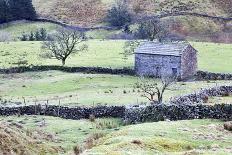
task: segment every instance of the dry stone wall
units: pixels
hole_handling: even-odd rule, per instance
[[[159,104],[147,106],[143,105],[127,106],[108,106],[86,107],[65,107],[49,105],[45,105],[43,106],[39,105],[35,105],[19,107],[0,107],[0,116],[23,115],[42,115],[59,117],[67,119],[76,119],[74,120],[83,119],[88,119],[93,114],[96,118],[109,117],[121,118],[127,123],[131,124],[136,123],[153,121],[176,120],[202,119],[208,118],[219,119],[232,120],[232,104],[221,104],[213,105],[195,104],[193,103],[201,102],[205,96],[218,96],[231,95],[232,91],[232,86],[222,86],[220,87],[203,90],[198,94],[191,94],[186,96],[180,97],[176,100],[170,103],[166,104]]]
[[[232,94],[232,86],[219,86],[221,87],[216,87],[208,89],[206,89],[202,90],[197,93],[190,94],[178,97],[172,100],[171,101],[172,104],[192,104],[205,103],[203,102],[207,101],[208,97],[212,97],[216,96],[220,97],[221,96],[231,96]]]
[[[198,71],[196,74],[197,81],[198,80],[232,80],[232,74],[220,73],[214,73],[202,71]]]

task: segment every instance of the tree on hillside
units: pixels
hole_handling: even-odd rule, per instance
[[[162,42],[166,35],[167,35],[168,31],[166,25],[163,23],[157,18],[151,18],[153,19],[143,20],[138,22],[138,27],[135,31],[134,34],[136,38],[141,39],[146,39],[150,41],[154,41],[156,39],[160,42]]]
[[[171,77],[172,76],[168,77],[161,77],[161,82],[158,82],[154,79],[150,80],[146,80],[143,78],[138,82],[136,83],[135,87],[140,90],[141,93],[142,91],[142,97],[144,97],[148,99],[152,104],[157,103],[161,104],[163,101],[164,93],[170,86],[176,82],[176,77]]]
[[[52,41],[47,41],[43,42],[42,50],[43,49],[45,49],[45,56],[51,58],[55,58],[62,61],[62,65],[65,65],[66,61],[67,58],[72,54],[79,53],[77,52],[83,51],[87,49],[87,45],[85,44],[80,44],[85,41],[86,41],[86,38],[84,33],[77,31],[73,30],[61,29],[53,36]]]
[[[8,20],[8,16],[9,8],[5,0],[0,0],[0,24],[3,23],[7,22]]]
[[[24,19],[31,20],[36,18],[36,13],[34,8],[32,4],[32,0],[0,0],[0,23],[4,23],[9,21],[18,20]]]
[[[127,3],[126,4],[125,0],[117,0],[115,5],[109,10],[108,9],[108,13],[106,19],[108,23],[112,26],[119,27],[121,27],[129,23],[130,21],[131,23],[131,17],[132,19],[130,12],[129,14]]]
[[[25,19],[29,20],[37,18],[36,17],[36,13],[32,3],[32,0],[9,0],[8,3],[9,7],[9,11],[11,18],[10,16],[10,20],[18,20]]]

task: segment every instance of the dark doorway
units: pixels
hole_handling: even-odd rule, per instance
[[[173,76],[177,76],[177,72],[178,74],[177,69],[178,68],[172,68],[172,74]]]

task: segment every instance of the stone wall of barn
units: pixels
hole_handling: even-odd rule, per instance
[[[152,76],[156,77],[165,76],[169,76],[173,74],[173,69],[177,69],[177,75],[180,76],[181,74],[181,58],[176,56],[164,56],[160,55],[142,54],[135,54],[135,71],[137,75],[142,76]]]
[[[189,78],[187,77],[192,77],[196,74],[197,70],[197,51],[190,46],[189,45],[185,51],[183,51],[181,59],[181,78],[184,79]]]

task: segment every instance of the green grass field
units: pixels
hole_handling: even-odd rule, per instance
[[[148,155],[159,154],[177,154],[181,155],[186,154],[202,154],[207,155],[211,154],[218,155],[227,155],[231,154],[232,150],[232,144],[231,140],[232,136],[231,132],[223,130],[223,126],[221,121],[213,120],[193,120],[189,121],[166,122],[150,123],[145,123],[137,125],[134,125],[123,127],[118,131],[111,133],[99,140],[98,144],[92,149],[85,152],[87,154],[95,153],[102,154],[136,154],[140,155],[144,154]]]
[[[19,39],[24,33],[29,35],[31,31],[32,32],[35,32],[40,29],[42,28],[46,29],[49,34],[54,33],[58,28],[59,30],[60,26],[55,24],[44,22],[34,22],[22,20],[23,21],[17,21],[5,24],[0,24],[0,32],[6,32],[10,34],[10,39],[13,41],[19,41]],[[98,39],[105,39],[115,34],[117,34],[121,32],[121,30],[94,30],[86,32],[86,36],[89,38]]]
[[[121,53],[123,52],[124,41],[105,41],[95,40],[91,40],[87,42],[89,47],[88,51],[73,56],[67,59],[67,66],[93,66],[110,67],[115,68],[132,67],[133,65],[132,55],[129,60],[125,61]],[[42,52],[40,46],[41,48],[41,42],[11,42],[9,43],[0,43],[0,67],[5,68],[14,66],[18,66],[17,62],[27,61],[28,65],[61,65],[61,62],[54,59],[45,59],[39,56]]]
[[[20,102],[24,104],[23,98],[27,99],[26,100],[26,104],[36,104],[35,103],[45,104],[48,99],[50,104],[59,104],[59,99],[62,105],[75,106],[83,105],[87,106],[98,105],[98,104],[103,105],[119,105],[138,104],[148,102],[148,100],[140,96],[143,94],[134,88],[135,83],[139,81],[139,77],[127,76],[115,75],[93,74],[71,73],[65,73],[57,71],[47,71],[45,72],[31,72],[19,74],[0,75],[0,91],[2,102],[3,104],[6,99],[11,105],[11,102]],[[167,90],[164,97],[165,101],[169,101],[169,98],[198,91],[202,88],[206,88],[213,87],[221,85],[232,85],[232,81],[214,81],[210,82],[202,81],[195,82],[179,82],[175,84]],[[160,82],[157,80],[158,84]]]
[[[40,131],[48,134],[51,140],[46,142],[47,146],[61,147],[64,151],[58,154],[73,154],[73,146],[82,146],[91,136],[101,133],[103,137],[95,141],[93,145],[89,145],[83,154],[110,154],[114,155],[123,154],[136,154],[140,155],[145,154],[147,155],[158,154],[212,154],[229,155],[232,150],[232,144],[231,140],[232,136],[231,132],[225,131],[223,128],[223,122],[216,120],[194,120],[186,121],[164,122],[146,123],[135,125],[125,126],[124,127],[120,119],[96,119],[95,123],[91,122],[88,120],[67,120],[58,118],[43,116],[12,116],[8,117],[0,117],[0,122],[7,122],[14,124],[23,125],[23,128],[30,131]]]
[[[83,52],[73,56],[67,60],[67,66],[97,66],[104,67],[119,68],[128,67],[133,68],[134,60],[132,56],[125,60],[122,54],[123,51],[124,41],[118,40],[91,40],[87,42],[89,49],[87,52]],[[0,67],[5,68],[17,66],[19,62],[25,62],[29,65],[59,65],[62,63],[54,59],[45,59],[40,57],[41,51],[41,42],[11,42],[9,43],[0,43]],[[199,70],[214,72],[218,72],[231,73],[232,71],[232,46],[229,44],[221,44],[207,43],[193,42],[192,44],[198,51],[198,58]]]
[[[39,29],[44,28],[50,33],[56,30],[56,29],[60,27],[58,25],[44,22],[38,22],[20,21],[14,21],[16,22],[7,23],[9,24],[4,24],[0,25],[0,32],[2,31],[7,32],[11,35],[11,39],[14,40],[19,40],[19,37],[21,37],[23,33],[30,34],[31,31],[34,32],[38,30]]]

